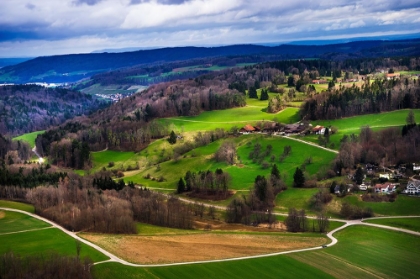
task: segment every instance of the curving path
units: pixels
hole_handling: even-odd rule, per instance
[[[249,256],[225,259],[187,262],[164,264],[134,264],[126,261],[118,257],[95,244],[92,243],[80,237],[75,232],[71,232],[59,225],[47,219],[32,213],[16,209],[0,207],[0,210],[11,211],[25,214],[45,222],[62,231],[77,240],[93,248],[102,253],[110,258],[109,260],[94,263],[94,265],[109,262],[117,262],[126,266],[141,267],[158,267],[173,266],[208,263],[213,263],[239,260],[260,258],[306,251],[312,251],[335,245],[339,241],[332,235],[335,233],[349,226],[356,225],[366,225],[386,229],[403,232],[415,235],[420,236],[419,232],[377,224],[363,223],[362,220],[352,220],[330,219],[332,220],[346,223],[344,225],[328,233],[327,236],[332,241],[327,245],[320,246],[309,248],[266,254],[253,256]],[[364,220],[387,218],[418,218],[419,216],[391,216],[389,217],[375,217],[366,219]]]

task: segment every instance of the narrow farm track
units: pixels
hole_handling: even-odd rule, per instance
[[[126,261],[120,258],[100,247],[80,237],[75,232],[71,232],[59,225],[45,218],[22,210],[0,207],[0,210],[17,212],[28,215],[32,217],[45,222],[62,231],[77,240],[97,250],[110,258],[109,260],[94,263],[94,265],[109,262],[117,262],[126,266],[139,267],[162,267],[195,264],[214,263],[249,259],[253,259],[274,256],[293,253],[318,250],[334,245],[339,241],[332,235],[336,232],[353,225],[365,225],[407,233],[414,235],[420,236],[419,232],[381,225],[367,223],[363,223],[362,220],[350,220],[352,221],[337,219],[331,219],[331,220],[343,222],[346,224],[328,233],[327,236],[332,241],[327,245],[314,247],[310,248],[287,251],[253,256],[249,256],[225,259],[188,262],[184,262],[167,264],[134,264]],[[394,216],[391,218],[404,218],[408,217],[412,218],[420,216]],[[364,219],[366,220],[373,219],[380,219],[380,217]]]
[[[15,234],[29,232],[43,230],[54,228],[54,226],[50,226],[50,227],[43,228],[33,229],[18,231],[14,232],[0,233],[0,236],[5,235]]]
[[[282,136],[285,138],[296,141],[313,146],[336,154],[340,153],[336,150],[331,149],[324,147],[323,147],[314,143],[310,142],[295,138],[286,136]]]

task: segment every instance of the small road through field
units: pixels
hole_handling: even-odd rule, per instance
[[[337,154],[340,153],[336,150],[335,150],[320,146],[320,145],[310,142],[295,138],[287,136],[283,136],[283,138],[285,138],[300,142],[306,144],[319,148],[320,148],[327,151]]]
[[[336,232],[353,225],[364,225],[376,227],[391,230],[407,233],[418,236],[420,236],[419,232],[393,227],[382,225],[367,223],[365,223],[361,220],[352,220],[330,219],[336,221],[344,222],[344,225],[328,233],[327,237],[332,240],[330,244],[310,248],[287,251],[260,255],[214,260],[175,263],[167,264],[134,264],[126,261],[118,257],[95,244],[92,243],[80,237],[75,232],[71,232],[59,225],[47,219],[32,213],[16,209],[0,207],[0,210],[17,212],[28,215],[32,217],[45,222],[62,231],[77,240],[93,248],[102,253],[110,258],[109,260],[94,263],[94,265],[109,262],[117,262],[126,266],[141,267],[158,267],[173,266],[193,264],[213,263],[248,259],[252,259],[273,256],[306,251],[311,251],[325,248],[336,244],[339,241],[332,235]],[[386,218],[418,218],[419,216],[390,216],[388,217],[376,217],[364,219],[368,220]],[[284,215],[282,214],[276,213],[279,215]]]

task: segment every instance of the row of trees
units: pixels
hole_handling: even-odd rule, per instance
[[[203,192],[207,195],[217,195],[221,194],[226,196],[231,182],[231,178],[229,174],[221,169],[216,169],[213,173],[211,170],[205,171],[200,171],[196,173],[195,172],[187,171],[184,178],[180,178],[177,189],[177,193],[182,193],[186,191],[190,191],[198,193]]]
[[[254,187],[248,196],[249,197],[244,196],[240,198],[236,198],[230,202],[226,209],[226,221],[231,223],[256,224],[263,222],[267,222],[271,224],[275,222],[275,218],[272,214],[272,210],[274,207],[275,196],[281,191],[285,190],[286,186],[282,180],[276,164],[273,164],[269,178],[259,175],[255,178]]]
[[[414,79],[406,79],[402,80],[399,79],[395,80],[375,80],[371,85],[368,81],[360,88],[356,86],[350,87],[341,87],[315,95],[310,99],[305,102],[300,111],[300,115],[307,120],[330,119],[335,119],[357,115],[402,109],[407,108],[420,108],[420,83]]]

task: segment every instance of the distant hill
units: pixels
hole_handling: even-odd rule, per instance
[[[137,65],[144,65],[152,63],[178,61],[200,58],[247,55],[275,55],[283,59],[312,58],[337,59],[341,60],[348,58],[402,56],[420,55],[420,38],[411,40],[385,41],[364,41],[327,45],[282,45],[273,47],[254,45],[237,45],[217,47],[183,47],[167,48],[119,53],[102,53],[78,54],[40,57],[15,65],[5,67],[0,69],[0,82],[24,83],[29,82],[71,82],[92,76],[94,74]]]
[[[46,129],[52,126],[58,125],[69,119],[79,115],[87,114],[107,105],[91,95],[85,94],[65,89],[53,88],[46,88],[35,85],[15,85],[13,86],[0,86],[0,134],[17,135],[29,132]]]
[[[32,59],[34,58],[0,58],[0,68],[7,66],[15,65]]]

